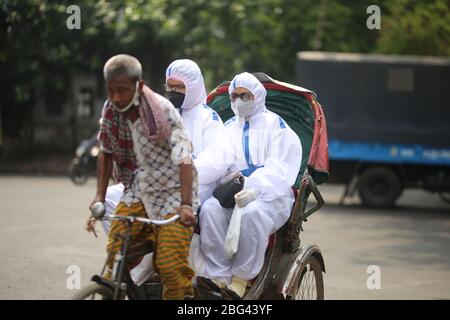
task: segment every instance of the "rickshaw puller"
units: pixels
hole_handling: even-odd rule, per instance
[[[166,70],[166,78],[165,85],[167,97],[175,107],[180,112],[183,124],[193,144],[193,157],[195,158],[216,140],[221,136],[223,128],[223,123],[219,115],[213,110],[207,106],[206,101],[207,96],[203,76],[199,66],[193,61],[189,59],[178,59],[169,64]],[[120,200],[124,187],[121,183],[108,187],[106,195],[105,204],[108,215],[112,214]],[[199,184],[199,199],[201,202],[209,198],[211,195],[216,183],[206,185]],[[109,220],[103,220],[101,223],[106,233],[108,233],[110,224]]]
[[[170,102],[143,84],[141,63],[135,58],[127,55],[116,55],[107,61],[104,68],[104,75],[108,92],[108,100],[103,107],[99,138],[101,151],[99,156],[97,193],[93,202],[104,202],[106,190],[111,174],[113,162],[116,177],[124,184],[125,189],[115,215],[146,217],[153,219],[165,219],[176,213],[180,214],[180,221],[166,226],[154,227],[139,223],[133,224],[131,231],[131,242],[140,242],[150,238],[155,244],[155,264],[164,285],[163,299],[182,299],[193,294],[192,282],[193,272],[187,261],[190,239],[193,230],[192,225],[195,219],[195,211],[198,204],[196,171],[191,162],[192,144],[183,126],[180,115]],[[114,220],[111,225],[107,247],[108,255],[107,268],[105,278],[111,277],[114,256],[120,249],[123,239],[115,237],[116,233],[125,233],[125,227],[122,222]]]

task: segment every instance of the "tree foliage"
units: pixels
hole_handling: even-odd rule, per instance
[[[423,1],[415,0],[400,0],[392,3],[390,7],[391,14],[384,19],[383,26],[383,32],[381,33],[377,43],[377,51],[384,53],[395,54],[438,55],[436,56],[450,56],[450,2],[446,0]]]
[[[35,101],[35,97],[38,92],[62,99],[69,99],[68,92],[71,75],[81,71],[96,75],[101,82],[103,64],[108,57],[121,52],[126,52],[136,56],[143,62],[145,79],[156,89],[161,89],[166,66],[175,58],[190,58],[198,62],[204,73],[208,89],[242,71],[263,71],[277,78],[287,81],[293,80],[295,56],[298,51],[316,49],[318,40],[322,51],[361,52],[377,52],[403,54],[450,55],[450,13],[448,0],[401,0],[397,1],[367,0],[354,1],[340,0],[239,0],[148,0],[100,1],[78,0],[74,3],[81,8],[81,30],[70,30],[65,26],[69,15],[66,11],[73,1],[0,0],[0,59],[2,92],[0,99],[2,114],[3,131],[11,135],[18,135]],[[382,30],[370,30],[366,29],[367,7],[372,4],[380,5],[382,15]],[[321,38],[317,39],[318,22],[323,14]]]

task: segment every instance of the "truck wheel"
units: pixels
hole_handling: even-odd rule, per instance
[[[358,184],[358,189],[359,195],[364,206],[381,208],[394,206],[396,201],[401,194],[403,190],[402,182],[400,178],[393,170],[386,167],[372,167],[365,170],[360,176]]]

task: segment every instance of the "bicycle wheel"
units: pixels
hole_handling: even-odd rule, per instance
[[[322,269],[318,260],[315,256],[310,256],[300,271],[295,283],[295,289],[293,295],[288,297],[289,300],[324,300],[324,290]]]
[[[111,300],[113,297],[113,292],[109,287],[97,283],[93,283],[78,291],[72,298],[72,300]]]

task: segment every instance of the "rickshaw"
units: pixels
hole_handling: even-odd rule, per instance
[[[250,282],[243,300],[274,299],[299,300],[308,299],[319,300],[324,299],[323,273],[325,272],[325,264],[320,248],[316,245],[301,245],[300,238],[303,222],[307,221],[308,217],[324,205],[324,201],[317,187],[328,180],[328,151],[326,123],[322,108],[312,91],[273,79],[263,73],[254,73],[267,90],[266,107],[281,116],[298,135],[302,144],[303,156],[301,167],[295,183],[292,189],[296,199],[288,222],[270,237],[263,266],[258,276]],[[154,274],[138,287],[132,280],[128,268],[128,261],[151,251],[151,244],[144,244],[129,248],[129,235],[125,234],[122,248],[120,252],[116,275],[111,282],[98,275],[92,277],[93,284],[81,290],[75,295],[73,299],[86,299],[98,297],[102,299],[162,299],[162,285],[158,276]],[[208,95],[207,104],[219,114],[224,122],[233,117],[228,92],[229,80],[218,86]],[[219,293],[195,287],[195,299],[223,299]],[[131,223],[156,223],[148,219],[110,216],[109,219],[121,219],[131,231]],[[316,202],[311,208],[307,200],[312,194]]]

